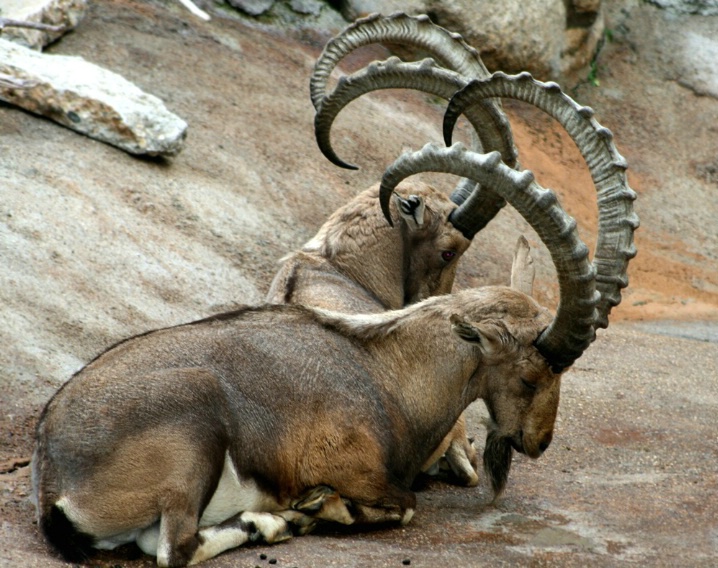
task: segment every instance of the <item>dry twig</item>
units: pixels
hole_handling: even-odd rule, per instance
[[[52,25],[34,22],[16,20],[0,17],[0,32],[7,27],[19,27],[32,29],[42,31],[46,31],[59,32],[65,28],[60,25]]]

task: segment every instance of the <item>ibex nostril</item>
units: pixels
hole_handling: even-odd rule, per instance
[[[539,448],[542,453],[546,451],[548,448],[550,444],[550,441],[544,441],[539,444]]]

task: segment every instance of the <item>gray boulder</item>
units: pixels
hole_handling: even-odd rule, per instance
[[[0,38],[0,99],[37,114],[45,116],[61,124],[91,137],[116,146],[133,154],[171,156],[180,152],[186,133],[187,123],[167,110],[160,99],[144,92],[119,75],[90,63],[79,57],[43,54]]]
[[[87,0],[0,0],[0,17],[13,20],[45,24],[60,27],[58,31],[39,30],[20,27],[5,27],[2,31],[2,38],[38,50],[57,39],[68,31],[75,28],[85,15],[87,8]]]
[[[459,33],[472,45],[478,49],[488,69],[510,72],[529,71],[540,79],[555,78],[587,65],[593,57],[604,29],[604,21],[600,0],[503,0],[499,2],[483,0],[410,0],[406,2],[371,0],[345,0],[338,3],[338,7],[344,18],[350,21],[373,12],[389,14],[399,10],[414,15],[424,13],[429,15],[435,23]]]
[[[718,0],[648,0],[648,2],[673,13],[704,15],[718,15]]]

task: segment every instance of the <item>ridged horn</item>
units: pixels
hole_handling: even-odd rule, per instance
[[[405,178],[418,173],[430,171],[448,173],[468,178],[491,188],[513,206],[534,229],[549,251],[557,272],[560,291],[560,302],[553,321],[536,340],[535,346],[557,372],[571,365],[595,339],[596,308],[601,296],[596,289],[596,270],[588,258],[588,249],[578,236],[575,222],[561,207],[554,193],[539,186],[530,171],[519,172],[501,163],[499,153],[479,154],[468,150],[459,142],[449,148],[441,148],[429,143],[420,151],[402,155],[385,171],[380,190],[380,201],[385,217],[389,215],[389,200],[395,187]]]
[[[364,68],[350,75],[341,77],[335,89],[325,97],[315,116],[315,134],[320,150],[333,163],[341,167],[356,169],[356,166],[346,163],[337,156],[331,144],[330,135],[332,125],[340,111],[352,101],[364,94],[380,89],[401,88],[413,89],[449,100],[458,91],[469,83],[469,79],[451,70],[438,66],[434,60],[430,58],[415,62],[405,62],[396,57],[391,57],[384,61],[375,61]],[[499,111],[495,105],[473,105],[466,115],[481,143],[475,150],[499,151],[504,162],[513,168],[517,162],[517,151],[514,145],[509,123],[504,113]]]
[[[531,103],[557,120],[573,139],[587,164],[596,189],[598,206],[598,236],[593,260],[597,273],[597,289],[602,296],[598,308],[598,327],[607,328],[610,310],[621,302],[621,290],[628,285],[627,268],[629,260],[637,254],[632,235],[640,225],[638,217],[632,209],[636,194],[628,185],[626,175],[627,163],[615,147],[612,133],[593,118],[593,110],[589,107],[581,106],[563,92],[557,84],[537,82],[527,73],[511,76],[497,72],[487,81],[473,81],[454,95],[447,109],[444,119],[444,137],[448,146],[451,142],[451,136],[455,122],[462,113],[470,111],[471,106],[493,97],[507,97]],[[460,222],[471,224],[471,211],[466,207],[463,216],[458,217]]]
[[[429,92],[422,83],[428,79],[434,85],[445,77],[426,77],[432,74],[428,64],[422,68],[422,78],[413,78],[410,74],[415,68],[402,68],[397,63],[381,69],[380,64],[371,64],[371,71],[340,79],[339,85],[331,95],[327,95],[327,84],[330,75],[341,59],[354,50],[365,45],[384,42],[413,46],[429,53],[439,64],[434,69],[445,68],[455,73],[465,81],[489,76],[477,50],[465,42],[461,36],[432,23],[428,16],[411,16],[398,12],[389,16],[374,14],[358,20],[333,39],[328,42],[316,63],[310,82],[310,94],[317,113],[315,120],[315,132],[321,151],[336,165],[352,169],[356,167],[340,159],[330,145],[330,130],[333,120],[344,106],[360,95],[379,88],[411,88]],[[485,101],[483,112],[478,111],[471,120],[479,139],[477,150],[500,151],[506,163],[512,166],[516,164],[517,152],[513,142],[509,122],[501,109],[499,101]],[[487,192],[481,199],[486,224],[496,215],[505,202],[494,194]],[[458,184],[451,196],[452,201],[460,205],[471,194],[481,189],[465,180]],[[448,99],[453,93],[446,91],[450,81],[437,95]]]
[[[310,82],[310,96],[315,109],[319,109],[326,94],[329,76],[341,59],[359,47],[384,42],[413,46],[425,50],[444,67],[453,70],[469,79],[488,77],[489,73],[480,58],[478,51],[465,42],[461,36],[434,24],[427,15],[411,16],[398,12],[388,16],[375,13],[357,20],[328,42],[316,62]]]

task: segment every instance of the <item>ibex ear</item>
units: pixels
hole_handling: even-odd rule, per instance
[[[498,322],[489,321],[474,325],[464,320],[455,313],[450,318],[452,325],[452,331],[465,341],[476,344],[481,350],[484,355],[488,356],[492,355],[498,351],[502,343],[502,330],[506,329]]]
[[[529,296],[532,296],[533,285],[535,274],[535,268],[533,259],[530,253],[530,245],[523,235],[518,238],[515,250],[512,264],[511,277],[511,288],[519,291]]]
[[[423,198],[415,195],[410,195],[407,199],[395,194],[395,197],[399,213],[404,220],[408,223],[411,228],[418,228],[423,227],[425,210],[425,202]]]

